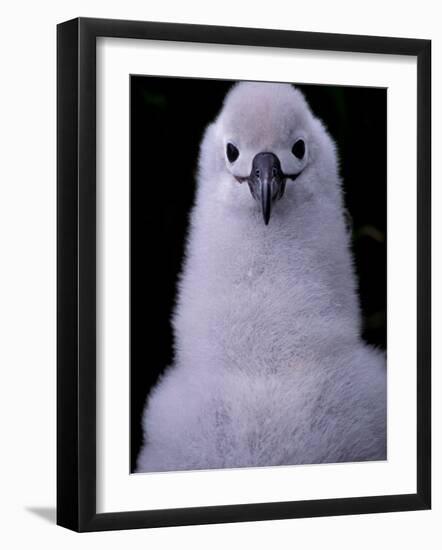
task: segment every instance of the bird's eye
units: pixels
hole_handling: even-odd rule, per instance
[[[300,139],[295,142],[295,143],[292,148],[292,152],[297,159],[301,159],[304,157],[305,153],[305,144],[304,140]]]
[[[232,143],[228,143],[226,148],[226,152],[228,160],[232,163],[236,161],[239,156],[239,152],[238,148],[233,145]]]

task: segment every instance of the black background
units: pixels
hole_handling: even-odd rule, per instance
[[[173,360],[173,337],[170,324],[176,289],[176,278],[181,266],[189,212],[194,197],[196,165],[200,141],[205,128],[218,114],[224,97],[233,82],[214,80],[133,76],[130,81],[131,89],[130,121],[131,151],[131,379],[130,389],[131,417],[131,468],[133,472],[142,440],[141,417],[147,394],[165,368]],[[305,95],[313,112],[321,118],[337,143],[341,161],[341,174],[344,184],[346,205],[353,222],[353,246],[364,325],[363,337],[368,342],[384,349],[386,345],[386,122],[387,94],[385,89],[313,85],[297,85]]]

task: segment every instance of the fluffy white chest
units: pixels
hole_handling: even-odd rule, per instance
[[[328,346],[336,346],[337,340],[346,342],[357,337],[359,322],[348,253],[345,246],[336,247],[336,255],[330,263],[327,238],[334,247],[333,237],[328,236],[319,247],[314,236],[318,229],[303,222],[288,224],[283,216],[269,227],[264,226],[258,212],[253,212],[250,223],[227,218],[224,222],[222,216],[202,219],[200,225],[194,228],[188,258],[180,285],[180,295],[174,319],[178,363],[192,363],[194,369],[238,369],[246,372],[273,371],[290,366],[294,361],[320,353],[329,353]],[[297,234],[297,226],[304,223],[304,234]]]

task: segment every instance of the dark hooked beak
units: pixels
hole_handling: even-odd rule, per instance
[[[282,171],[279,159],[275,154],[268,152],[263,152],[256,155],[253,160],[251,173],[247,180],[252,195],[255,200],[261,204],[262,212],[265,224],[268,225],[271,214],[272,204],[283,196],[285,189],[286,179]]]

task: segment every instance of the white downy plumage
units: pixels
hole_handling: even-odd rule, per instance
[[[173,320],[175,335],[175,360],[148,397],[143,420],[145,439],[136,467],[139,472],[377,460],[386,459],[386,371],[384,354],[364,344],[360,335],[361,325],[357,289],[345,217],[335,144],[319,120],[311,112],[302,94],[290,84],[237,83],[227,95],[219,117],[208,126],[201,146],[197,195],[192,213],[186,253]],[[282,174],[298,175],[295,180],[286,179],[283,197],[275,197],[275,187],[271,187],[271,216],[266,226],[258,188],[254,199],[251,194],[256,156],[263,152],[271,152]],[[304,141],[297,150],[291,148],[298,140]],[[235,153],[226,154],[229,142]]]

